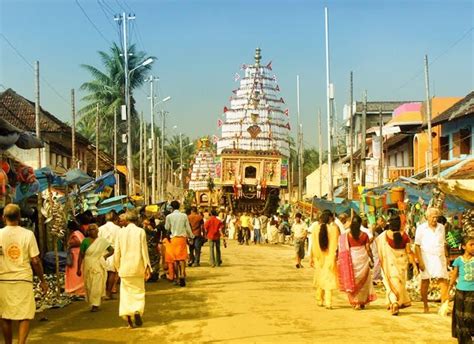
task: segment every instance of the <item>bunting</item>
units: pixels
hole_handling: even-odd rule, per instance
[[[245,64],[244,63],[241,67],[241,70],[244,70],[248,68],[249,67]]]
[[[231,91],[235,94],[237,94],[238,89],[236,89]]]
[[[289,109],[285,109],[284,112],[285,115],[288,116],[289,116]]]
[[[285,103],[283,98],[281,96],[280,101],[280,102],[284,104]]]
[[[216,144],[218,143],[219,139],[219,137],[215,135],[213,135],[213,143]]]
[[[234,78],[235,83],[236,82],[241,78],[239,74],[237,73],[235,73]]]
[[[275,91],[276,89],[276,91],[280,91],[279,85],[276,85]]]
[[[228,111],[229,111],[227,107],[225,106],[223,110],[224,114],[225,113]]]
[[[288,124],[284,127],[287,128],[289,130],[291,130],[290,123],[286,123]]]
[[[224,122],[220,119],[218,119],[217,124],[217,125],[219,128],[222,127],[222,126]]]
[[[272,61],[271,61],[266,65],[266,69],[267,68],[270,70],[272,70],[272,65],[271,67]]]
[[[276,82],[277,82],[277,78],[276,75],[273,75],[273,77],[271,79],[275,81]]]

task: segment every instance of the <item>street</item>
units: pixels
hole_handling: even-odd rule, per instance
[[[353,311],[344,294],[337,292],[333,311],[317,307],[312,286],[313,273],[306,256],[303,269],[295,269],[293,257],[293,247],[269,245],[255,246],[240,246],[232,240],[227,248],[223,248],[223,267],[211,268],[208,263],[208,246],[203,247],[202,267],[188,269],[187,287],[179,288],[166,281],[147,284],[146,303],[143,328],[127,329],[123,320],[118,317],[118,301],[105,301],[98,313],[91,313],[86,302],[76,302],[62,309],[53,309],[37,315],[33,322],[29,339],[31,343],[115,343],[119,342],[136,343],[277,343],[357,343],[455,343],[450,331],[450,317],[443,318],[434,313],[426,315],[422,313],[421,303],[416,301],[412,307],[402,310],[398,317],[391,316],[385,308],[382,288],[378,290],[378,300],[362,311]],[[48,321],[39,321],[43,317],[47,317]]]

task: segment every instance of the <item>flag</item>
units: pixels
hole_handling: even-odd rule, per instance
[[[245,64],[244,63],[241,67],[241,70],[243,70],[247,69],[248,66]]]
[[[284,112],[286,116],[289,116],[289,109],[285,109]]]
[[[280,91],[280,89],[278,85],[277,84],[275,90],[278,91]]]
[[[224,122],[220,119],[218,119],[217,124],[219,128],[222,127],[223,123]]]
[[[276,82],[277,82],[277,78],[276,75],[273,75],[272,79]]]
[[[272,65],[271,67],[272,61],[271,61],[266,65],[266,69],[267,68],[270,70],[272,70]]]
[[[286,123],[288,124],[284,127],[287,128],[289,130],[291,130],[290,123]]]
[[[237,73],[235,73],[234,78],[235,83],[237,81],[241,78],[239,74]]]
[[[225,114],[228,110],[229,109],[225,106],[223,110],[223,111]]]
[[[239,90],[236,89],[231,91],[235,94],[237,94],[237,91]]]
[[[280,101],[281,103],[285,103],[283,98],[281,96]]]
[[[213,135],[213,143],[216,144],[218,143],[219,139],[219,137],[215,135]]]

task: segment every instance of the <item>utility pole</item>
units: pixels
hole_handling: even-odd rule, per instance
[[[297,75],[297,117],[298,121],[297,142],[297,153],[298,175],[298,191],[297,200],[300,201],[302,200],[303,177],[302,168],[302,149],[301,145],[302,141],[301,137],[302,135],[301,123],[300,112],[300,90],[299,75]]]
[[[379,113],[379,137],[380,143],[379,141],[380,146],[379,167],[378,182],[379,186],[383,185],[383,118],[382,109],[380,106]]]
[[[367,104],[367,91],[365,91],[364,94],[363,103],[363,107],[361,125],[361,180],[361,185],[365,187],[366,181],[366,126]]]
[[[432,121],[430,92],[429,81],[428,58],[425,54],[425,79],[426,101],[426,113],[428,137],[428,143],[427,162],[426,167],[427,165],[427,177],[432,177],[433,173],[433,149],[432,140],[433,142],[432,132],[431,119]]]
[[[148,181],[148,176],[149,172],[148,169],[147,154],[148,148],[147,131],[147,127],[146,122],[144,122],[143,135],[143,145],[144,149],[143,153],[144,159],[143,163],[144,177],[144,188],[143,192],[144,192],[145,205],[149,205]]]
[[[127,15],[124,11],[121,16],[113,18],[117,21],[120,21],[122,25],[123,29],[123,53],[124,61],[125,93],[125,103],[127,111],[127,158],[128,182],[128,194],[130,195],[134,194],[134,174],[132,154],[132,133],[131,126],[132,128],[131,116],[129,76],[128,51],[128,20],[134,20],[136,16]]]
[[[118,196],[120,192],[119,174],[117,172],[117,112],[115,107],[114,109],[114,134],[113,139],[114,143],[113,150],[114,170],[115,175],[116,179],[115,188],[115,196]]]
[[[141,112],[140,116],[139,135],[139,182],[140,188],[143,194],[143,112]]]
[[[43,216],[41,211],[42,205],[42,193],[38,191],[37,200],[37,205],[38,227],[38,233],[40,245],[40,249],[43,254],[47,251],[47,234]],[[40,90],[39,65],[39,61],[35,61],[35,116],[36,136],[39,140],[41,139],[40,118]],[[38,148],[37,157],[38,169],[42,167],[42,160],[41,158],[42,152],[41,148]]]
[[[349,150],[350,158],[349,174],[348,189],[348,196],[349,200],[353,200],[354,188],[354,182],[353,178],[354,174],[353,165],[354,161],[353,159],[354,133],[353,110],[353,73],[351,70],[350,75],[350,102],[349,119],[350,123],[349,134],[349,146],[350,152]]]
[[[75,93],[74,89],[71,89],[71,108],[72,114],[71,112],[72,118],[72,128],[71,137],[72,143],[71,141],[72,157],[71,162],[72,168],[76,168],[76,150],[75,143],[76,123],[75,102]]]
[[[328,9],[329,8],[325,7],[325,32],[326,54],[326,65],[327,99],[327,109],[328,143],[328,176],[329,181],[328,188],[328,200],[333,201],[333,186],[332,163],[332,139],[331,141],[332,125],[331,106],[332,88],[330,82],[330,68],[329,45],[329,27]]]
[[[182,133],[179,134],[180,144],[180,188],[183,189],[183,150],[182,137]]]
[[[318,127],[319,155],[319,177],[319,198],[323,197],[322,196],[322,187],[323,183],[322,174],[323,151],[322,144],[323,146],[322,133],[322,126],[321,122],[322,116],[321,109],[319,109],[318,114]]]
[[[99,137],[100,133],[99,124],[100,123],[99,116],[99,104],[97,104],[96,109],[96,144],[95,163],[95,175],[97,179],[99,176]]]
[[[156,187],[157,167],[157,159],[156,146],[157,146],[154,128],[155,124],[154,123],[154,109],[155,105],[154,100],[155,99],[154,92],[154,86],[153,82],[158,79],[150,75],[150,104],[151,126],[151,135],[150,133],[152,148],[152,186],[151,197],[153,205],[156,201],[156,191],[157,185]]]
[[[157,134],[154,138],[155,145],[156,147],[155,158],[157,161],[155,160],[155,170],[154,172],[155,176],[155,180],[160,182],[155,184],[155,188],[156,188],[153,192],[158,195],[157,198],[158,200],[162,200],[161,185],[162,166],[161,149],[161,144],[158,136]]]
[[[162,166],[160,186],[160,193],[163,198],[165,193],[167,175],[166,174],[166,169],[165,148],[165,126],[166,124],[165,119],[167,112],[163,110],[161,111],[162,117],[162,128],[161,133],[162,137],[161,138],[161,154]]]

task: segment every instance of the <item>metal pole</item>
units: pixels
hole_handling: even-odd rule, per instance
[[[145,201],[145,205],[148,205],[149,203],[148,183],[148,168],[147,153],[148,149],[147,132],[147,127],[146,122],[144,122],[143,131],[143,145],[144,149],[143,154],[144,158],[143,161],[144,181],[144,191],[143,189]]]
[[[350,102],[349,119],[350,123],[349,136],[349,146],[350,152],[349,150],[350,158],[349,174],[348,191],[348,197],[351,201],[353,198],[354,190],[354,170],[353,163],[354,165],[353,155],[354,137],[353,139],[354,133],[353,110],[353,73],[351,70],[350,75]]]
[[[182,137],[182,133],[179,134],[180,142],[180,188],[183,189],[183,150]]]
[[[298,121],[297,142],[297,153],[298,175],[298,191],[297,200],[301,202],[302,196],[302,183],[303,185],[302,178],[303,176],[301,162],[302,164],[301,157],[301,129],[300,106],[300,102],[299,79],[299,75],[297,75],[297,117]]]
[[[323,197],[322,196],[322,187],[323,183],[322,174],[323,151],[322,145],[323,147],[322,130],[322,123],[321,125],[322,120],[322,116],[321,109],[319,109],[318,114],[318,128],[319,148],[319,172],[319,198]]]
[[[139,183],[141,191],[142,193],[143,191],[143,133],[143,112],[141,112],[139,126]]]
[[[364,94],[363,103],[363,107],[361,125],[361,185],[365,187],[366,181],[366,160],[365,162],[366,154],[366,126],[367,104],[367,91],[365,91]]]
[[[99,126],[100,121],[99,120],[99,104],[97,104],[96,109],[96,144],[95,163],[95,175],[97,179],[99,176],[99,137],[100,133]]]
[[[38,232],[41,252],[43,253],[47,251],[47,237],[46,228],[44,223],[44,219],[41,212],[42,204],[42,193],[38,191],[37,200]],[[35,117],[36,135],[38,139],[41,139],[40,118],[40,90],[39,65],[39,61],[35,61]],[[41,157],[42,151],[40,147],[37,152],[37,157],[38,169],[42,167],[42,159]]]
[[[426,101],[426,107],[427,123],[428,145],[427,159],[428,177],[432,177],[433,173],[433,160],[432,156],[433,152],[433,148],[432,141],[433,141],[432,132],[431,119],[432,121],[430,92],[429,81],[428,58],[425,54],[425,79]]]
[[[151,136],[150,134],[152,145],[152,187],[151,194],[152,204],[156,203],[156,177],[157,169],[156,164],[157,164],[155,136],[154,127],[154,92],[153,83],[154,79],[153,76],[150,76],[150,102],[151,124]]]
[[[328,13],[328,9],[329,8],[325,7],[325,32],[326,54],[326,71],[327,93],[327,111],[328,143],[328,172],[329,178],[328,189],[328,200],[333,200],[333,187],[332,164],[332,152],[331,135],[332,131],[331,124],[331,108],[330,99],[331,95],[330,88],[330,68],[329,45],[329,31],[328,27],[329,23]]]
[[[383,118],[382,109],[380,106],[379,113],[379,135],[380,143],[379,141],[380,147],[379,166],[378,183],[380,187],[383,183]]]
[[[115,196],[118,196],[120,192],[119,175],[117,172],[117,112],[115,107],[114,109],[114,134],[113,138],[114,142],[113,152],[114,166],[114,172],[116,177],[115,192]]]
[[[160,141],[158,136],[154,137],[156,149],[156,159],[158,160],[155,165],[156,173],[156,186],[155,194],[158,194],[157,198],[160,200],[162,199],[161,186],[162,163],[161,154],[161,150],[160,145],[161,147]]]
[[[161,111],[162,117],[162,127],[161,136],[162,134],[161,141],[161,151],[162,169],[160,179],[160,189],[161,197],[164,198],[165,189],[165,185],[166,173],[165,175],[166,170],[165,149],[165,118],[166,114],[163,110]]]
[[[76,168],[76,150],[75,143],[76,123],[75,102],[75,93],[74,89],[71,89],[71,109],[72,121],[71,142],[71,148],[72,152],[71,163],[72,168]]]

